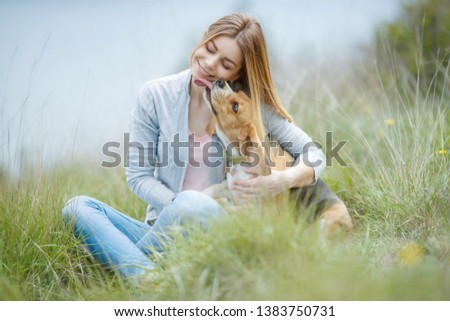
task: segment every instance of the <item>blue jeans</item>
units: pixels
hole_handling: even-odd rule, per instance
[[[64,222],[69,225],[73,224],[74,234],[82,239],[90,252],[96,259],[107,267],[118,271],[125,277],[131,277],[143,274],[147,271],[154,269],[155,265],[148,256],[153,251],[162,251],[167,242],[171,240],[171,233],[174,228],[197,224],[201,226],[207,226],[213,219],[226,214],[225,210],[212,198],[200,192],[194,191],[185,191],[178,194],[173,201],[162,210],[153,226],[134,219],[95,199],[87,196],[77,196],[68,201],[62,211]]]

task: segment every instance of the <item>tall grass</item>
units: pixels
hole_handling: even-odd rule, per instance
[[[45,172],[26,171],[18,180],[10,180],[7,173],[1,174],[0,212],[0,300],[11,300],[280,300],[450,300],[449,181],[448,151],[449,143],[448,119],[449,91],[439,97],[396,86],[388,87],[370,72],[374,79],[355,81],[334,89],[319,81],[314,89],[304,90],[292,99],[290,109],[298,124],[324,145],[326,132],[333,132],[333,142],[347,141],[340,153],[346,164],[342,166],[335,161],[327,168],[324,179],[346,202],[354,219],[355,231],[345,238],[327,238],[317,231],[317,225],[306,222],[306,213],[291,213],[282,217],[275,216],[271,208],[260,208],[234,215],[217,223],[208,232],[192,231],[189,238],[177,237],[166,253],[153,257],[159,266],[140,287],[132,287],[115,274],[98,265],[84,250],[83,246],[63,223],[60,213],[65,201],[77,194],[91,195],[134,217],[142,219],[146,205],[132,194],[126,187],[123,169],[105,169],[96,164],[78,164]]]

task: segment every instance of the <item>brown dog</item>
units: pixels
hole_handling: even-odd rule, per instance
[[[274,148],[267,149],[262,145],[255,126],[255,111],[252,105],[250,97],[242,91],[234,91],[226,81],[220,79],[212,83],[206,80],[196,80],[196,84],[205,86],[204,98],[214,117],[207,129],[211,134],[214,130],[227,148],[231,146],[231,169],[227,175],[228,187],[233,180],[250,178],[255,176],[244,171],[244,166],[256,166],[256,175],[269,175],[272,169],[283,170],[293,163],[293,158],[278,145]],[[328,231],[352,229],[352,223],[346,207],[342,202],[331,206],[320,214],[321,226]],[[238,194],[232,193],[236,204],[242,204]]]

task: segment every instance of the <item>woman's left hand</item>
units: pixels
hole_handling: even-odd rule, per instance
[[[270,175],[262,176],[257,176],[253,178],[248,179],[234,180],[231,186],[231,189],[240,193],[242,198],[249,199],[253,199],[259,197],[263,197],[274,196],[279,194],[289,189],[289,183],[288,176],[282,171],[272,170]],[[253,173],[253,168],[246,168],[245,171],[249,173]]]

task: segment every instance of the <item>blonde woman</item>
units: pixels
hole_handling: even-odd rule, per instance
[[[220,78],[232,83],[238,82],[245,87],[251,96],[259,116],[257,123],[258,134],[262,140],[267,133],[295,158],[295,165],[284,171],[274,171],[269,175],[234,182],[233,188],[245,198],[263,197],[266,193],[273,195],[290,189],[294,199],[305,206],[315,205],[318,211],[335,204],[345,208],[342,202],[319,178],[325,166],[325,155],[312,142],[311,138],[293,123],[292,118],[280,102],[272,81],[265,42],[260,25],[254,18],[241,14],[233,14],[221,18],[210,26],[191,56],[190,69],[162,78],[147,82],[140,90],[134,111],[129,156],[126,172],[128,185],[132,191],[149,205],[145,222],[135,220],[97,200],[86,196],[78,196],[68,201],[63,211],[64,221],[73,225],[74,233],[83,239],[91,253],[106,266],[116,270],[126,277],[136,277],[155,267],[148,255],[154,250],[161,251],[166,241],[170,239],[170,229],[181,224],[208,224],[216,217],[228,214],[214,198],[220,191],[225,178],[225,160],[220,152],[221,143],[216,135],[209,136],[207,129],[212,116],[203,98],[202,79],[212,82]],[[341,225],[345,229],[351,229],[351,220],[346,211]]]

